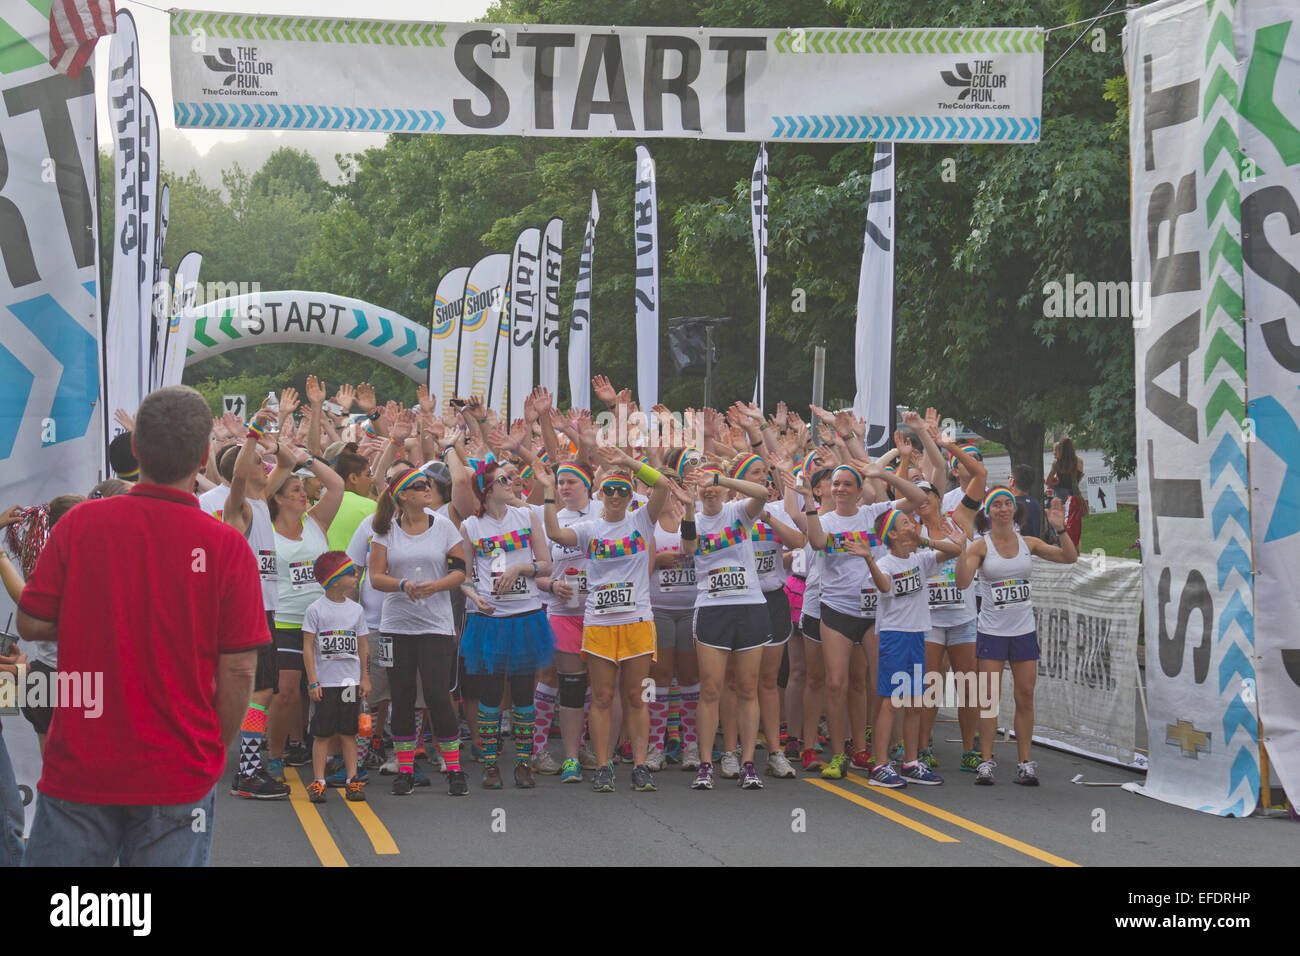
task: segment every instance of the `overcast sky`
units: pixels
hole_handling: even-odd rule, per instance
[[[131,0],[118,0],[116,8],[129,10],[135,21],[141,49],[141,82],[155,102],[162,131],[161,154],[163,166],[177,174],[196,167],[212,187],[220,185],[219,170],[236,160],[246,168],[256,168],[274,150],[284,145],[306,150],[317,158],[327,179],[336,179],[338,171],[332,157],[336,154],[357,151],[382,144],[385,134],[334,131],[292,132],[175,129],[169,63],[169,15]],[[468,22],[485,15],[491,0],[303,0],[196,0],[192,3],[177,3],[178,8],[230,13],[447,22]],[[107,117],[107,74],[110,36],[96,45],[95,71],[100,150],[112,149],[112,136]],[[153,7],[166,5],[159,0]]]

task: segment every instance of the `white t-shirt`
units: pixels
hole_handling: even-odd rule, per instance
[[[724,503],[718,515],[709,516],[700,511],[695,514],[698,537],[695,555],[697,586],[696,607],[707,607],[766,603],[759,586],[751,532],[754,521],[748,514],[749,498]]]
[[[626,512],[622,520],[611,523],[598,514],[591,514],[574,522],[570,527],[578,536],[577,546],[587,554],[588,593],[584,611],[585,623],[589,626],[622,625],[652,620],[649,574],[654,528],[647,509]]]
[[[323,597],[324,591],[314,578],[314,561],[329,549],[326,535],[310,515],[304,515],[302,539],[294,541],[273,531],[277,555],[277,574],[278,594],[276,621],[297,625],[301,624],[305,611],[316,599]]]
[[[820,619],[820,600],[821,588],[820,583],[822,571],[822,552],[812,550],[811,544],[806,544],[803,550],[806,573],[805,582],[805,588],[801,613],[811,618]]]
[[[278,605],[278,579],[277,575],[278,563],[275,535],[267,503],[263,499],[246,498],[251,511],[251,518],[246,539],[258,560],[259,574],[265,610],[274,611]]]
[[[574,547],[570,548],[551,541],[552,572],[551,577],[553,581],[561,581],[576,588],[580,594],[572,606],[558,597],[551,598],[547,605],[548,615],[560,617],[583,617],[588,590],[588,561],[585,547],[581,541]],[[570,528],[576,522],[593,514],[598,509],[594,503],[589,503],[587,507],[579,512],[566,507],[557,511],[557,520],[561,527]]]
[[[694,607],[697,594],[697,585],[693,555],[683,555],[680,550],[681,536],[680,531],[674,532],[666,531],[660,526],[655,526],[655,553],[674,552],[678,554],[678,563],[674,566],[654,568],[652,563],[650,596],[651,608],[666,610],[685,610]]]
[[[875,559],[880,570],[892,580],[890,592],[880,594],[876,625],[879,633],[885,630],[928,633],[930,625],[927,581],[938,569],[938,553],[928,548],[922,548],[905,558],[889,553]]]
[[[201,508],[204,512],[221,519],[222,511],[230,493],[230,485],[220,484],[200,495],[198,500]]]
[[[821,555],[820,604],[843,614],[864,618],[875,618],[877,611],[877,595],[866,561],[847,550],[846,543],[854,539],[867,541],[873,548],[873,555],[878,561],[887,552],[877,539],[875,528],[878,517],[893,508],[893,503],[886,501],[859,507],[855,515],[844,517],[833,511],[819,515],[821,526],[827,535],[827,541]]]
[[[532,546],[533,515],[530,509],[508,506],[502,518],[498,520],[487,515],[466,517],[461,527],[462,536],[473,559],[473,584],[478,594],[493,607],[497,616],[512,616],[541,609],[542,604],[533,577],[521,574],[517,577],[513,589],[506,595],[494,594],[494,582],[505,568],[517,564],[529,564],[535,560],[536,554]],[[479,613],[473,600],[466,603],[467,613]],[[499,566],[494,572],[494,562]]]
[[[751,527],[751,538],[761,590],[766,593],[783,587],[787,577],[782,559],[783,546],[774,529],[764,521],[762,514]],[[772,503],[767,506],[764,513],[789,526],[794,526],[794,523],[780,504]]]
[[[317,682],[325,687],[360,685],[361,673],[359,638],[369,632],[363,607],[348,598],[336,603],[323,595],[311,604],[304,613],[303,632],[314,634],[313,656]]]
[[[369,559],[369,548],[372,538],[373,514],[364,517],[353,534],[347,549],[348,557],[363,571],[358,593],[361,605],[366,612],[367,622],[371,631],[379,632],[382,608],[386,594],[376,591],[371,585],[368,571]]]
[[[457,544],[462,544],[460,534],[450,520],[431,514],[426,510],[429,526],[412,534],[401,528],[395,516],[387,534],[372,533],[371,545],[383,545],[387,550],[387,574],[398,579],[406,578],[415,583],[434,581],[448,574],[447,555]],[[414,602],[403,592],[384,593],[380,631],[385,634],[422,634],[455,635],[455,629],[449,591],[442,591]]]

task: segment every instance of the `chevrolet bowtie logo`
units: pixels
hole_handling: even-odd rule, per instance
[[[1179,745],[1182,756],[1197,760],[1199,753],[1209,753],[1212,735],[1195,729],[1191,721],[1178,720],[1176,725],[1166,725],[1166,743]]]

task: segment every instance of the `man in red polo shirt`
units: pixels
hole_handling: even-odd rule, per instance
[[[129,494],[79,504],[55,526],[19,601],[18,630],[27,641],[58,641],[60,677],[79,674],[83,700],[57,700],[46,747],[36,813],[23,865],[207,865],[211,843],[215,787],[251,697],[257,647],[269,642],[255,557],[238,531],[203,514],[191,489],[206,459],[212,418],[204,398],[192,388],[174,385],[151,393],[138,408],[132,442],[142,474]],[[84,700],[86,687],[103,688],[95,701]]]

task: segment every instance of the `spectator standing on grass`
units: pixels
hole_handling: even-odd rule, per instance
[[[1009,485],[1015,499],[1024,507],[1024,519],[1020,531],[1023,536],[1042,537],[1043,521],[1043,506],[1029,494],[1033,483],[1033,470],[1029,465],[1020,464],[1012,467]]]
[[[1080,491],[1083,475],[1083,467],[1071,439],[1064,438],[1054,446],[1054,460],[1046,482],[1051,494],[1064,502],[1066,513],[1066,530],[1077,549],[1081,536],[1082,521],[1087,515],[1087,504]]]
[[[203,397],[190,387],[170,386],[151,393],[140,406],[131,440],[140,468],[139,482],[127,494],[79,505],[55,526],[19,601],[17,627],[25,640],[57,642],[60,672],[103,675],[94,710],[84,701],[59,701],[45,750],[35,817],[24,866],[207,865],[211,848],[215,788],[251,697],[256,647],[269,642],[255,557],[238,531],[205,515],[190,490],[208,455],[211,414]]]

